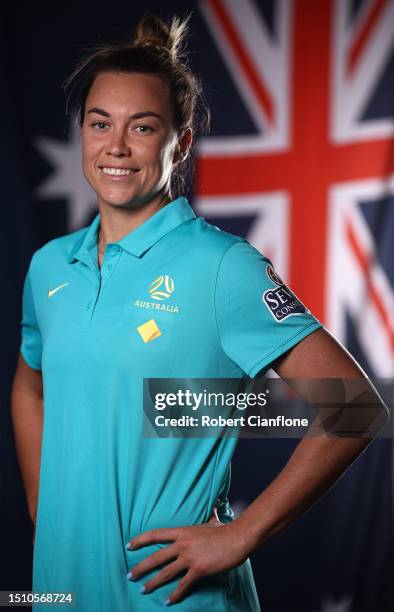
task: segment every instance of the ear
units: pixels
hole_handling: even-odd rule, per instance
[[[177,142],[173,158],[173,163],[176,164],[180,163],[185,160],[189,152],[191,146],[192,140],[192,132],[191,128],[187,128],[178,130],[178,135]]]

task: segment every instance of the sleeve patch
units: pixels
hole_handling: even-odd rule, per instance
[[[307,310],[300,300],[295,295],[283,282],[272,266],[268,265],[266,267],[266,272],[269,279],[277,286],[265,291],[262,296],[262,300],[275,320],[280,322],[292,315],[306,314]]]

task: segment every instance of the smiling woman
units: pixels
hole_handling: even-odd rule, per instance
[[[145,174],[156,170],[151,167],[154,148],[162,147],[160,156],[163,172],[159,185],[169,194],[170,184],[172,189],[171,195],[181,195],[184,190],[186,178],[191,168],[191,151],[192,137],[209,129],[210,113],[204,100],[200,81],[183,60],[187,58],[183,49],[189,18],[182,20],[174,17],[169,27],[158,18],[149,18],[142,19],[136,29],[131,43],[98,48],[95,52],[82,60],[74,72],[65,83],[66,90],[79,95],[78,106],[79,121],[86,138],[86,120],[94,132],[108,132],[100,142],[103,147],[112,146],[122,151],[128,151],[133,143],[133,159],[131,164],[109,166],[108,174],[119,169],[141,171]],[[125,88],[134,95],[128,97],[129,109],[124,106],[124,95]],[[139,151],[143,157],[147,150],[151,150],[151,159],[139,159]],[[145,201],[153,194],[149,191],[143,195]],[[83,170],[92,178],[86,163]],[[142,137],[148,137],[148,144],[141,141]],[[96,162],[103,168],[100,161],[96,158]],[[99,96],[100,105],[96,104]],[[152,187],[154,182],[151,175]]]
[[[134,209],[143,206],[157,196],[157,192],[168,191],[175,157],[179,158],[177,133],[172,124],[171,102],[167,85],[156,76],[147,74],[132,74],[102,73],[96,78],[87,98],[85,117],[82,128],[83,158],[83,168],[85,176],[98,195],[100,203],[115,206],[132,206]],[[190,141],[190,130],[188,130],[179,145],[186,149]]]
[[[364,377],[362,370],[282,281],[269,260],[243,238],[222,231],[196,215],[182,192],[182,172],[198,128],[199,82],[184,62],[180,51],[188,22],[174,18],[169,25],[154,17],[142,19],[130,43],[100,48],[83,60],[67,84],[79,94],[79,116],[82,136],[84,176],[97,194],[98,213],[89,226],[50,241],[33,254],[24,284],[21,352],[13,385],[12,408],[18,452],[30,513],[36,527],[32,590],[43,593],[74,592],[73,612],[152,612],[174,602],[180,612],[258,612],[260,608],[249,555],[268,539],[289,525],[333,483],[365,446],[368,440],[303,439],[279,477],[236,519],[227,498],[230,482],[230,463],[237,441],[236,437],[144,437],[143,379],[242,378],[263,375],[270,366],[285,378]],[[44,611],[44,603],[32,607]]]

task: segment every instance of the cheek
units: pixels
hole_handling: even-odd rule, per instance
[[[82,147],[82,157],[84,165],[90,165],[94,162],[98,155],[101,147],[100,142],[97,141],[84,135],[82,135],[81,143]]]
[[[160,167],[162,169],[167,168],[167,166],[172,164],[172,160],[174,149],[173,145],[167,142],[163,142],[162,138],[153,141],[153,139],[145,143],[138,143],[133,149],[136,158],[152,166]]]
[[[153,141],[147,142],[139,142],[131,147],[132,155],[134,155],[135,159],[152,166],[156,164],[160,163],[160,145]]]

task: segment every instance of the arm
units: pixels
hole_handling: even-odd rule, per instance
[[[168,603],[178,602],[199,578],[238,566],[256,549],[293,522],[332,486],[370,442],[372,438],[329,438],[325,436],[304,438],[297,446],[290,460],[274,481],[234,520],[226,524],[210,521],[206,524],[174,528],[163,528],[150,530],[134,537],[129,544],[132,550],[153,542],[172,542],[141,561],[132,568],[128,577],[134,581],[158,565],[168,564],[144,584],[147,594],[184,570],[188,570],[169,597]],[[321,328],[307,336],[277,360],[273,368],[285,379],[296,379],[288,383],[296,388],[303,379],[362,379],[371,387],[364,373],[346,350],[325,330]],[[381,421],[386,419],[387,410],[376,392],[372,387],[371,396]],[[305,397],[310,400],[308,389]]]
[[[43,419],[43,388],[41,371],[30,368],[20,352],[13,383],[11,395],[11,412],[16,444],[16,448],[27,500],[29,513],[34,525],[36,520],[39,480]]]
[[[329,438],[325,436],[305,438],[298,444],[287,464],[275,479],[236,520],[241,535],[249,551],[252,552],[292,523],[331,487],[371,442],[373,438]],[[277,360],[273,368],[283,379],[335,378],[340,379],[367,379],[364,373],[347,351],[324,329],[319,329],[307,337]],[[378,395],[376,395],[376,406],[383,420],[387,417],[386,409]]]

